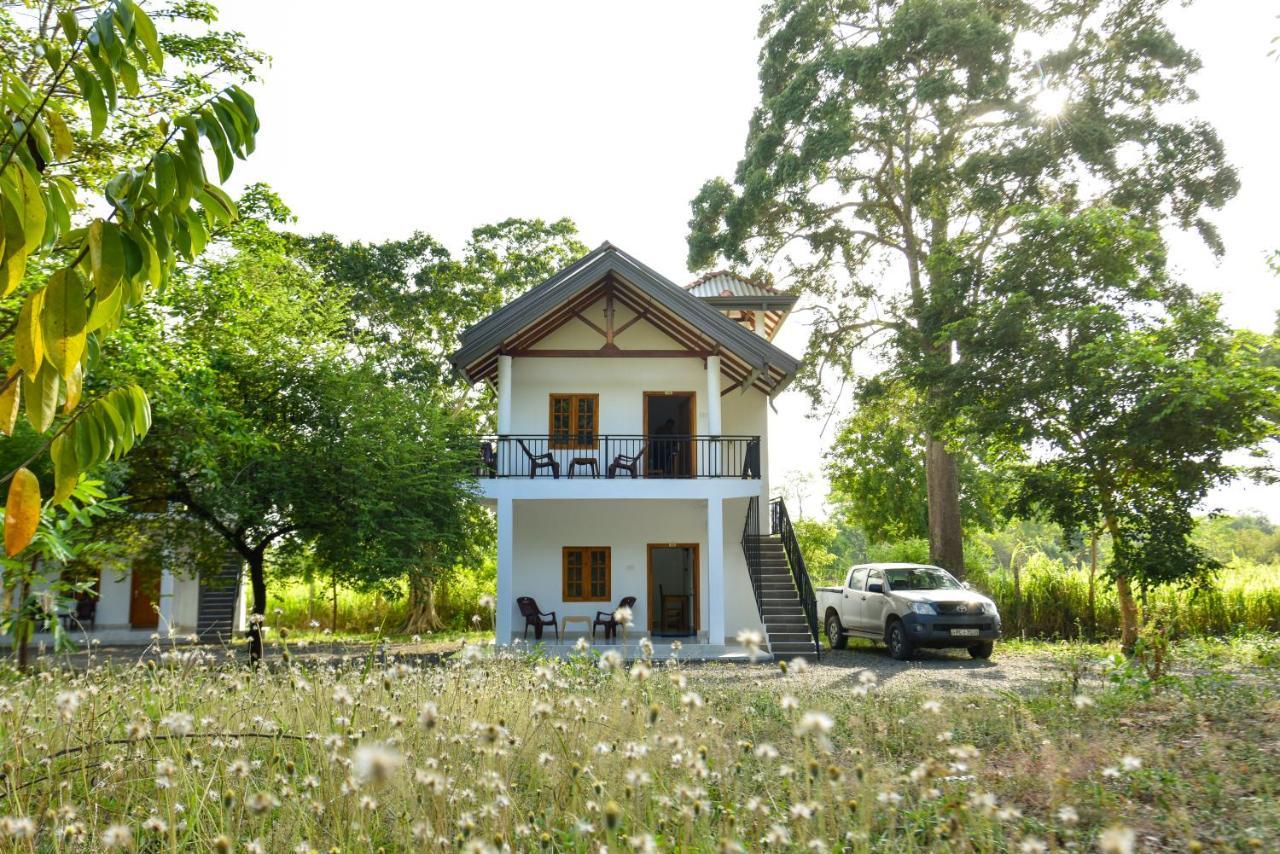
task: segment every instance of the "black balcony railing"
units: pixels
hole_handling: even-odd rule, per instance
[[[758,436],[736,436],[581,434],[560,435],[509,435],[480,437],[478,441],[479,464],[476,473],[481,478],[577,478],[583,477],[653,479],[727,478],[758,479],[760,475],[760,440]]]

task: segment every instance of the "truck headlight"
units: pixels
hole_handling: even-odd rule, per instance
[[[998,612],[997,607],[994,602],[984,602],[982,605],[982,613],[989,615],[998,616]]]
[[[924,615],[935,615],[938,613],[936,608],[932,603],[924,602],[913,602],[911,605],[911,609],[914,613]]]

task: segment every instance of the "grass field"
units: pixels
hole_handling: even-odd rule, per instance
[[[1115,636],[1119,629],[1119,608],[1113,584],[1101,576],[1096,580],[1094,612],[1089,610],[1089,583],[1087,570],[1066,566],[1043,555],[1032,555],[1021,569],[1020,595],[1016,593],[1013,574],[1006,570],[970,571],[969,580],[998,602],[1007,634],[1024,634],[1043,637]],[[1162,587],[1148,592],[1145,606],[1148,612],[1159,616],[1175,636],[1215,636],[1241,631],[1280,632],[1280,565],[1234,561],[1219,572],[1213,588],[1205,590]]]
[[[1100,648],[1078,644],[1042,649],[1048,679],[1029,692],[889,690],[858,670],[810,670],[655,662],[625,665],[590,654],[569,662],[493,656],[472,645],[443,666],[304,667],[253,672],[209,664],[200,651],[173,651],[153,666],[5,675],[0,689],[1,833],[10,850],[186,850],[302,851],[555,849],[560,850],[884,850],[1274,850],[1280,846],[1279,705],[1274,668],[1240,668],[1236,657],[1206,648],[1175,678],[1097,671]]]

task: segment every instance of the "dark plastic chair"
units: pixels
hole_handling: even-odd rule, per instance
[[[629,473],[632,479],[639,477],[641,461],[644,459],[648,443],[644,443],[635,455],[617,454],[607,469],[607,478],[614,478],[618,472],[624,471]]]
[[[594,640],[597,627],[603,627],[605,640],[616,639],[619,624],[615,616],[617,609],[623,607],[634,608],[637,598],[633,596],[628,596],[620,600],[618,607],[611,611],[598,611],[592,626],[592,636]]]
[[[525,619],[524,637],[527,638],[529,628],[533,626],[535,633],[535,640],[541,640],[544,626],[550,626],[555,630],[557,642],[560,638],[556,612],[541,612],[533,598],[529,597],[518,597],[517,602],[520,613]]]
[[[96,623],[96,615],[97,599],[82,599],[75,601],[73,609],[69,612],[61,615],[65,628],[70,632],[73,623],[86,630],[92,631]]]
[[[529,460],[530,467],[529,478],[534,478],[538,470],[545,468],[551,468],[553,478],[558,479],[560,472],[560,464],[550,452],[535,455],[526,445],[522,439],[516,439],[518,445]]]

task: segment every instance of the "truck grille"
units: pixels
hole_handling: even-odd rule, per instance
[[[943,602],[934,604],[939,614],[961,614],[978,615],[982,613],[982,606],[977,604],[964,603],[960,602]]]

